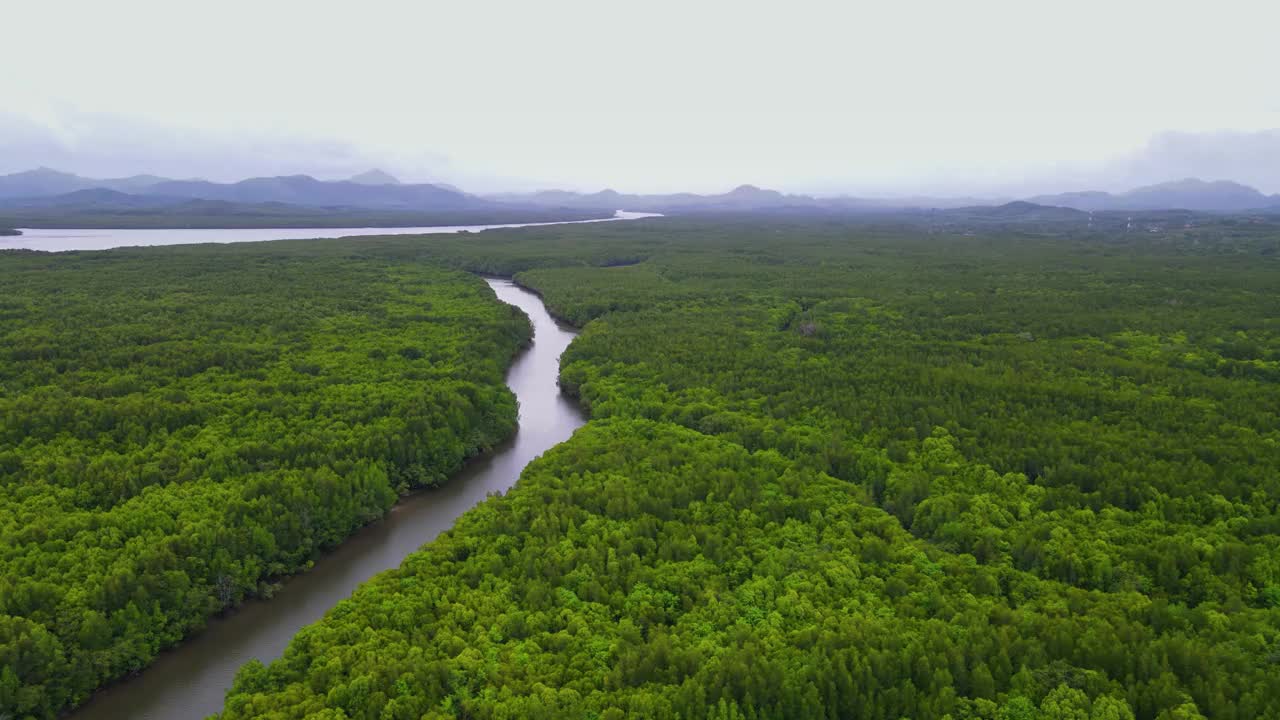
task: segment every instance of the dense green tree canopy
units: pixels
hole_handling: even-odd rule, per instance
[[[597,421],[530,466],[514,490],[467,514],[452,531],[367,585],[294,640],[284,658],[267,668],[255,662],[242,670],[222,718],[304,718],[326,710],[346,718],[797,717],[1130,717],[1193,703],[1197,690],[1221,701],[1220,717],[1258,717],[1273,711],[1278,679],[1258,658],[1269,651],[1265,637],[1241,634],[1243,616],[1217,624],[1208,613],[1170,606],[1135,592],[1107,593],[1078,589],[1007,567],[992,567],[914,537],[876,506],[866,489],[789,460],[775,450],[748,451],[737,443],[658,421],[614,419]],[[921,471],[941,458],[920,458],[907,466]],[[1255,614],[1248,621],[1266,632],[1265,620]]]
[[[504,368],[531,332],[526,317],[501,302],[475,277],[426,265],[339,255],[323,256],[261,244],[62,254],[0,253],[0,715],[45,717],[81,700],[98,685],[141,667],[215,613],[261,591],[272,578],[306,567],[315,553],[386,512],[401,491],[442,482],[470,457],[509,435],[515,424],[515,400],[503,384]]]
[[[562,359],[562,384],[591,410],[588,427],[531,465],[513,490],[465,514],[455,528],[303,630],[278,662],[245,666],[228,698],[223,718],[827,717],[1139,720],[1280,718],[1280,236],[1232,220],[1165,235],[947,235],[833,220],[716,218],[489,232],[474,236],[290,242],[254,247],[1,258],[4,398],[0,700],[35,715],[76,700],[102,680],[136,666],[215,612],[385,510],[399,488],[440,481],[464,458],[510,430],[514,411],[500,372],[529,329],[475,282],[441,268],[513,274],[584,331]]]
[[[813,220],[741,223],[720,219],[502,233],[418,243],[399,238],[368,241],[365,251],[508,274],[541,292],[554,312],[586,327],[562,360],[562,383],[588,406],[594,420],[572,439],[530,466],[515,489],[467,514],[452,532],[361,590],[296,639],[281,661],[243,669],[223,718],[600,717],[1139,718],[1278,718],[1280,705],[1280,238],[1227,223],[1159,237],[948,236]]]

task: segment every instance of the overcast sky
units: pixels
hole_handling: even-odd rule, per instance
[[[1070,1],[680,2],[285,2],[86,1],[5,3],[0,66],[0,173],[46,165],[96,176],[145,172],[231,181],[249,175],[307,173],[331,179],[378,166],[409,180],[449,181],[473,191],[538,188],[719,191],[745,182],[792,191],[864,194],[1011,194],[1089,188],[1113,189],[1178,177],[1232,178],[1280,193],[1280,11],[1273,2]]]

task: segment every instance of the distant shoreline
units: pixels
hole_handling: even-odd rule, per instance
[[[525,223],[505,223],[486,225],[403,226],[383,227],[353,227],[185,228],[28,228],[22,238],[0,239],[0,252],[21,251],[65,252],[70,251],[96,251],[132,247],[173,246],[177,245],[267,242],[283,240],[306,240],[414,235],[422,236],[442,234],[467,233],[518,228],[541,228],[573,224],[620,222],[653,217],[652,214],[617,211],[610,217]]]
[[[21,230],[6,231],[2,228],[61,229],[296,229],[319,228],[403,228],[540,223],[606,219],[614,217],[614,211],[557,209],[513,209],[416,213],[382,213],[378,212],[295,216],[215,214],[203,215],[168,215],[161,213],[72,213],[0,212],[0,235],[21,235]]]

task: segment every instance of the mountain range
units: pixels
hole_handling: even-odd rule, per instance
[[[651,195],[623,194],[611,189],[589,194],[558,190],[549,190],[526,194],[500,194],[486,196],[495,200],[550,206],[633,210],[643,212],[677,212],[681,210],[748,210],[776,208],[790,206],[810,206],[822,204],[821,200],[805,195],[786,195],[774,190],[762,189],[752,185],[742,185],[726,193],[710,195],[683,193]]]
[[[544,210],[557,209],[611,213],[616,210],[666,213],[822,210],[836,212],[878,212],[887,210],[968,209],[977,206],[996,206],[1007,201],[928,197],[883,198],[827,197],[785,193],[746,184],[722,194],[627,194],[608,189],[593,194],[555,190],[477,196],[445,184],[403,183],[383,170],[369,170],[345,180],[326,181],[303,175],[251,178],[230,184],[197,179],[179,180],[147,175],[108,179],[89,178],[46,168],[0,176],[0,211],[18,209],[139,211],[166,209],[173,211],[192,201],[297,208],[356,209],[362,211],[401,212],[472,211],[519,208]],[[1033,196],[1019,201],[1047,207],[1066,208],[1087,212],[1180,209],[1202,212],[1280,211],[1280,195],[1266,195],[1251,187],[1228,181],[1209,182],[1192,178],[1142,187],[1118,194],[1090,191]]]
[[[1076,192],[1030,197],[1027,201],[1041,205],[1064,207],[1091,212],[1104,211],[1179,209],[1207,212],[1233,212],[1280,208],[1280,195],[1266,195],[1254,188],[1230,181],[1207,182],[1192,177],[1182,180],[1141,187],[1119,194],[1100,192]]]
[[[893,198],[825,197],[782,193],[749,185],[743,185],[727,193],[714,195],[677,194],[645,195],[624,194],[609,190],[588,194],[554,190],[523,194],[504,194],[487,196],[504,201],[547,206],[586,208],[618,208],[637,211],[672,213],[695,211],[768,210],[815,208],[833,210],[877,212],[898,209],[968,209],[978,206],[1003,206],[1008,200],[922,196]],[[1183,209],[1203,212],[1280,211],[1280,195],[1266,195],[1251,187],[1228,181],[1209,182],[1191,178],[1182,180],[1141,187],[1119,194],[1095,191],[1042,195],[1016,201],[1046,207],[1067,208],[1086,212],[1107,211]],[[1024,212],[1026,208],[1014,205],[1015,209]]]
[[[168,181],[168,179],[151,175],[138,175],[124,178],[106,179],[91,179],[43,167],[33,170],[0,176],[0,199],[48,197],[83,190],[102,188],[123,192],[142,192],[156,184]]]
[[[547,190],[524,194],[510,193],[487,195],[489,199],[545,206],[585,208],[613,208],[631,211],[677,214],[683,212],[715,212],[799,209],[809,208],[851,211],[905,208],[951,208],[983,204],[981,200],[970,198],[911,197],[882,199],[841,196],[816,196],[800,194],[787,194],[746,184],[725,193],[705,195],[689,193],[659,194],[626,194],[610,189],[588,194],[559,190]]]
[[[113,179],[93,179],[45,168],[0,177],[0,204],[9,207],[81,205],[87,202],[103,202],[114,206],[125,204],[161,206],[177,204],[187,200],[214,200],[235,203],[282,203],[304,207],[348,207],[366,209],[419,211],[477,209],[492,206],[492,202],[460,191],[431,184],[403,184],[383,171],[373,170],[342,181],[323,181],[304,175],[252,178],[233,183],[217,183],[204,180],[176,180],[147,175]],[[116,194],[98,193],[94,191],[108,191]],[[122,194],[130,195],[135,199],[123,198]]]

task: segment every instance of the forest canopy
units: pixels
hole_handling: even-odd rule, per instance
[[[366,242],[365,251],[506,274],[541,293],[554,312],[586,327],[562,359],[562,384],[591,410],[589,426],[530,466],[514,489],[463,516],[455,529],[365,587],[295,639],[281,661],[243,668],[222,718],[596,717],[775,718],[1278,718],[1280,706],[1280,237],[1223,224],[1155,237],[1109,234],[1048,238],[1022,234],[963,236],[805,220],[740,222],[719,219],[497,233],[419,243],[390,237]]]
[[[1165,720],[1280,718],[1280,235],[1227,221],[1154,236],[1107,232],[1053,237],[1005,232],[964,236],[827,219],[717,218],[483,232],[465,237],[389,237],[62,255],[14,253],[1,257],[4,397],[0,701],[46,716],[155,652],[388,507],[399,489],[442,481],[466,457],[511,432],[516,414],[501,372],[530,329],[463,270],[513,275],[584,331],[562,358],[561,384],[591,411],[588,426],[529,466],[516,486],[461,516],[456,527],[301,631],[277,662],[246,664],[228,696],[222,718],[779,718],[806,717]]]
[[[52,717],[103,683],[145,666],[157,653],[203,625],[207,617],[266,589],[273,579],[305,568],[317,553],[387,511],[402,491],[443,482],[471,457],[511,435],[517,418],[514,398],[503,383],[505,367],[531,334],[527,317],[497,300],[480,278],[428,265],[339,254],[323,256],[262,243],[59,254],[0,252],[0,649],[0,717]]]

